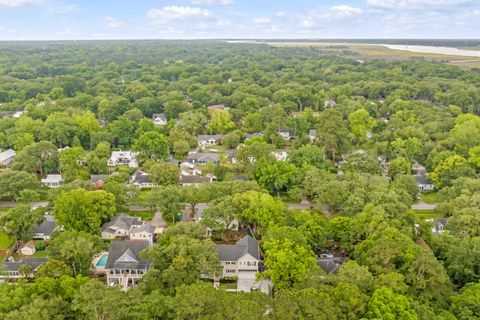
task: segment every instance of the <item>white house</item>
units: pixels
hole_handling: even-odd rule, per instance
[[[155,226],[151,224],[144,223],[141,218],[122,214],[114,216],[111,220],[103,225],[101,235],[102,239],[128,238],[131,240],[144,240],[148,241],[151,246],[153,243],[155,231]]]
[[[237,277],[237,291],[244,291],[248,292],[257,285],[256,280],[256,275],[259,269],[260,253],[258,242],[251,236],[247,235],[242,238],[234,245],[222,244],[217,244],[216,246],[223,269],[221,277]]]
[[[144,224],[140,226],[133,226],[130,230],[130,234],[129,236],[130,240],[147,240],[152,247],[153,243],[154,237],[156,227],[154,225],[150,224]]]
[[[288,141],[292,139],[293,137],[293,131],[289,129],[279,129],[277,132],[280,137],[284,140]]]
[[[20,249],[21,254],[25,256],[31,256],[35,254],[36,252],[35,246],[35,242],[33,240],[28,242]]]
[[[316,140],[317,136],[317,132],[316,129],[310,129],[308,135],[308,136],[310,143],[312,143]]]
[[[421,175],[414,175],[415,181],[416,179],[417,186],[420,192],[428,191],[432,191],[436,188],[435,187],[433,183],[430,179],[425,176]]]
[[[276,151],[272,152],[272,154],[278,162],[279,161],[286,161],[288,157],[288,152],[283,150],[278,150],[280,151]]]
[[[9,149],[0,153],[0,165],[8,165],[12,162],[16,155],[16,153],[13,149]]]
[[[148,241],[144,240],[115,240],[110,243],[109,251],[107,261],[105,267],[107,282],[108,286],[122,286],[125,290],[131,287],[135,287],[138,283],[138,282],[148,270],[151,267],[149,262],[140,258],[140,252],[149,247],[150,245]]]
[[[61,175],[59,174],[48,174],[46,178],[42,179],[41,182],[43,184],[49,188],[59,188],[63,182],[63,179]]]
[[[201,175],[203,171],[193,164],[188,162],[184,162],[180,164],[181,175],[187,176],[194,175],[196,175],[194,176]]]
[[[49,259],[45,258],[24,258],[17,262],[6,262],[2,265],[0,265],[0,270],[2,270],[0,273],[0,279],[17,279],[22,278],[25,276],[20,273],[20,268],[24,265],[29,265],[32,269],[34,275],[39,267]],[[32,274],[28,276],[33,276]]]
[[[431,219],[427,219],[424,221],[431,223],[432,223],[432,227],[431,232],[432,230],[432,235],[437,235],[442,233],[446,230],[446,226],[448,223],[449,218],[433,218]]]
[[[199,135],[197,138],[199,147],[203,147],[215,145],[219,144],[221,139],[225,136],[224,135],[218,134],[214,135]]]
[[[156,187],[159,185],[158,184],[151,181],[150,176],[149,174],[140,170],[133,174],[128,183],[128,184],[133,185],[134,185],[139,188],[151,188]]]
[[[156,127],[157,126],[165,126],[167,124],[167,120],[165,114],[163,113],[159,113],[161,114],[153,114],[152,120]]]
[[[200,153],[192,152],[188,154],[187,161],[192,164],[203,165],[207,165],[208,163],[215,164],[219,164],[220,160],[220,156],[218,154],[212,153]]]
[[[137,168],[138,166],[138,162],[137,164],[136,157],[137,153],[136,153],[129,151],[113,151],[109,160],[108,161],[108,166],[110,167],[114,167],[120,165],[127,165],[131,168]]]

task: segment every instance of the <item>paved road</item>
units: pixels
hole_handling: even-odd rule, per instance
[[[412,206],[412,210],[432,210],[436,208],[437,206],[437,204],[428,204],[422,200],[419,200],[419,202],[413,205]]]

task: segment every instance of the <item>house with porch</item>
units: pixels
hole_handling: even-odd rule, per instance
[[[41,182],[43,184],[49,188],[59,188],[63,182],[63,177],[59,174],[49,174],[45,177],[47,178],[42,179]]]
[[[430,179],[425,176],[421,175],[414,175],[414,177],[416,181],[417,186],[420,192],[431,191],[433,191],[435,188],[434,183]]]
[[[46,258],[24,258],[17,262],[9,261],[4,263],[0,265],[0,279],[17,279],[25,277],[21,272],[21,266],[26,265],[30,266],[33,271],[33,273],[27,276],[33,277],[42,264],[46,263],[49,260]]]
[[[122,286],[124,290],[137,286],[138,282],[149,269],[150,267],[150,262],[145,260],[140,257],[140,252],[148,248],[150,245],[147,240],[113,240],[110,244],[107,261],[105,267],[105,271],[107,283],[110,286]]]
[[[133,185],[137,187],[138,188],[151,188],[156,187],[159,185],[156,183],[151,181],[151,179],[150,174],[146,173],[143,171],[139,170],[132,175],[128,183],[129,185]]]

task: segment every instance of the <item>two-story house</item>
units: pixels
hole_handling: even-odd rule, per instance
[[[108,286],[121,286],[125,289],[136,286],[138,282],[148,270],[150,267],[150,263],[140,257],[140,252],[150,246],[149,242],[145,240],[114,240],[110,244],[107,261],[105,267],[106,278]]]
[[[155,228],[149,228],[139,217],[135,217],[123,214],[113,216],[111,220],[103,225],[101,235],[102,239],[128,238],[133,239],[153,240]]]
[[[109,160],[108,161],[108,165],[109,167],[113,167],[121,165],[127,165],[131,168],[137,168],[138,164],[136,160],[136,153],[129,151],[113,151]]]
[[[220,141],[224,136],[225,135],[217,134],[215,135],[200,135],[197,137],[198,145],[199,147],[203,147],[216,145],[220,143]]]
[[[259,269],[260,257],[260,252],[258,242],[251,236],[247,235],[240,239],[234,245],[222,244],[218,244],[216,245],[220,260],[223,267],[221,277],[237,277],[237,291],[250,291],[256,284],[256,275]]]

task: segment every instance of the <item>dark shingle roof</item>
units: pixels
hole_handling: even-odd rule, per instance
[[[105,269],[143,269],[147,268],[150,264],[149,262],[140,258],[139,254],[142,250],[147,249],[149,245],[148,241],[144,240],[117,240],[110,243],[108,258]],[[129,260],[119,260],[123,255],[128,255]]]
[[[432,180],[424,176],[420,175],[416,175],[414,176],[417,183],[418,184],[426,185],[433,184]]]
[[[212,182],[212,179],[210,177],[198,176],[185,176],[183,175],[180,180],[180,184],[195,184],[208,183]]]
[[[4,263],[5,266],[8,271],[17,271],[19,270],[21,266],[26,264],[29,265],[35,270],[39,267],[44,263],[48,261],[48,259],[46,258],[24,258],[18,262],[8,262]]]
[[[218,244],[216,247],[221,261],[235,261],[239,259],[247,253],[255,258],[260,259],[258,242],[251,236],[247,235],[241,239],[234,245]]]
[[[37,225],[35,229],[35,233],[43,234],[48,236],[52,234],[56,226],[56,223],[53,217],[51,216],[46,216],[45,220],[41,223]]]

